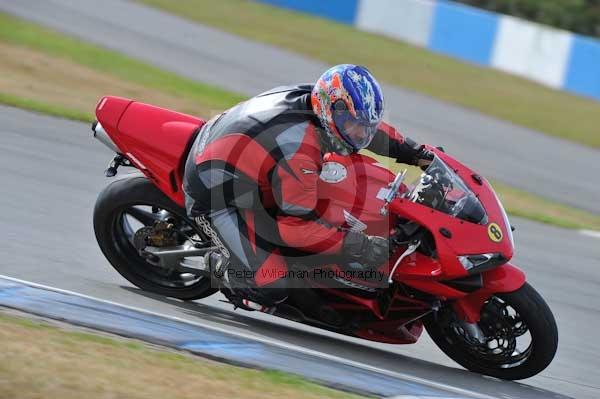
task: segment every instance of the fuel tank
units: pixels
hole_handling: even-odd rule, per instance
[[[374,159],[365,155],[355,154],[348,156],[341,156],[331,153],[325,155],[318,185],[319,199],[317,209],[320,218],[334,226],[340,226],[375,235],[387,237],[394,222],[395,215],[381,215],[381,209],[384,205],[383,197],[387,190],[388,184],[394,180],[394,174]]]

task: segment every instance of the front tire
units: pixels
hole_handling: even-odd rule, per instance
[[[546,368],[554,358],[558,344],[558,330],[553,314],[544,300],[533,287],[526,283],[521,288],[513,292],[494,295],[487,301],[482,310],[482,319],[478,324],[488,337],[495,334],[499,337],[500,344],[492,344],[492,339],[484,344],[478,344],[469,339],[461,328],[453,311],[449,307],[441,309],[438,315],[429,317],[424,321],[427,331],[432,339],[444,353],[468,370],[506,380],[518,380],[532,377]],[[531,338],[527,349],[518,350],[512,343],[521,337],[527,338],[526,333]],[[515,311],[506,311],[511,308]]]
[[[145,177],[137,174],[111,182],[99,195],[95,204],[93,221],[96,238],[100,248],[106,258],[119,273],[130,282],[143,290],[170,297],[186,300],[200,299],[211,295],[218,290],[211,287],[209,278],[191,275],[187,273],[168,272],[146,261],[134,246],[136,226],[132,226],[137,219],[139,226],[151,226],[153,222],[167,215],[191,233],[196,229],[195,223],[188,218],[184,210],[165,195]]]

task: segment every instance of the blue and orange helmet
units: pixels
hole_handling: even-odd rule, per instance
[[[318,117],[327,135],[339,152],[346,154],[359,151],[369,145],[375,134],[383,116],[384,110],[384,102],[381,87],[366,67],[349,64],[342,64],[333,67],[326,71],[317,81],[312,91],[311,100],[313,111]]]

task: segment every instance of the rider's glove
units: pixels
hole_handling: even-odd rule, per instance
[[[434,153],[428,150],[425,146],[421,146],[415,155],[415,157],[413,161],[413,164],[419,167],[424,170],[429,166],[434,159]]]
[[[369,266],[376,266],[380,265],[389,259],[389,240],[378,236],[369,236],[363,233],[348,231],[344,239],[342,250],[343,254],[362,264]]]

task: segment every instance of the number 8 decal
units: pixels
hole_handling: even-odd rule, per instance
[[[498,242],[502,241],[503,237],[503,234],[501,230],[499,225],[495,223],[490,223],[488,226],[488,235],[490,239],[494,242]]]

